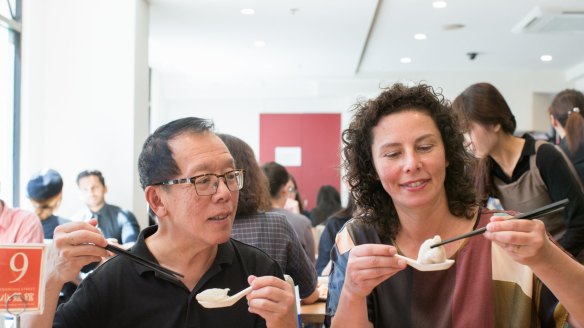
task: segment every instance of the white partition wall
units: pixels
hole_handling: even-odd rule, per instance
[[[147,221],[146,204],[138,183],[136,166],[139,150],[148,133],[149,112],[148,104],[148,6],[143,0],[35,0],[23,2],[23,29],[22,130],[21,185],[25,186],[32,172],[49,167],[58,170],[64,178],[64,199],[58,214],[67,217],[77,211],[82,206],[75,180],[77,173],[85,169],[98,169],[103,172],[109,190],[105,201],[133,210],[143,228]],[[24,208],[28,203],[23,187],[21,201]]]

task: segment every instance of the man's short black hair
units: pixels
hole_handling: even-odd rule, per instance
[[[79,186],[79,181],[83,178],[91,176],[94,176],[98,178],[101,184],[105,187],[105,180],[102,174],[99,170],[84,170],[78,174],[76,181],[78,186]]]
[[[183,133],[190,133],[201,134],[207,132],[213,133],[214,123],[210,120],[194,117],[186,117],[188,118],[177,119],[159,127],[146,140],[143,146],[138,162],[138,168],[141,186],[143,189],[150,185],[170,180],[181,173],[173,156],[172,151],[168,143],[170,140]]]

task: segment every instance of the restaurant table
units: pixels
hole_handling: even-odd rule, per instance
[[[324,322],[326,306],[326,301],[320,300],[312,304],[305,305],[301,305],[300,315],[302,323],[305,324],[311,323],[316,324],[323,324]]]

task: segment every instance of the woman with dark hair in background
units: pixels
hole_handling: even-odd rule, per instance
[[[276,212],[285,215],[287,219],[295,230],[303,248],[314,265],[316,257],[315,251],[316,247],[312,230],[311,221],[304,215],[295,213],[289,210],[285,209],[285,205],[288,198],[289,190],[288,191],[289,174],[285,167],[275,162],[269,162],[262,165],[261,167],[268,180],[269,190],[272,206],[269,212]]]
[[[342,208],[341,204],[340,195],[338,191],[333,186],[329,185],[325,185],[320,188],[317,195],[317,199],[316,206],[312,209],[310,217],[313,227],[314,227],[324,222],[329,216],[338,211]]]
[[[289,180],[287,186],[288,194],[288,198],[284,206],[284,208],[292,212],[297,214],[301,214],[309,218],[310,218],[310,213],[306,210],[304,205],[307,201],[301,197],[297,183],[293,175],[289,174]]]
[[[566,89],[557,94],[553,100],[549,110],[551,123],[555,131],[560,137],[560,147],[568,156],[572,162],[579,176],[580,181],[584,181],[584,94],[578,90],[572,89]]]
[[[295,284],[299,286],[299,295],[303,303],[310,304],[318,300],[319,294],[317,288],[317,277],[312,263],[303,248],[293,228],[284,215],[278,213],[270,212],[271,202],[267,179],[257,162],[252,148],[242,140],[234,136],[226,134],[218,134],[227,147],[239,168],[245,170],[245,176],[243,188],[239,191],[239,200],[231,234],[233,239],[241,241],[259,248],[265,252],[279,264],[285,274],[291,276]]]
[[[459,115],[470,138],[472,151],[479,160],[475,176],[475,183],[478,188],[479,201],[484,201],[489,197],[494,197],[500,200],[503,208],[525,212],[567,198],[570,202],[564,212],[542,218],[550,234],[568,251],[576,258],[582,252],[580,261],[584,261],[584,196],[577,177],[573,175],[569,163],[561,152],[553,144],[540,140],[536,140],[527,134],[519,138],[513,135],[516,128],[515,118],[503,96],[493,85],[486,83],[479,83],[470,86],[454,100],[452,107]]]

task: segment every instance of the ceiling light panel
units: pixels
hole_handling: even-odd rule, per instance
[[[447,7],[447,2],[445,1],[434,1],[432,4],[433,7],[437,9],[441,9]]]

